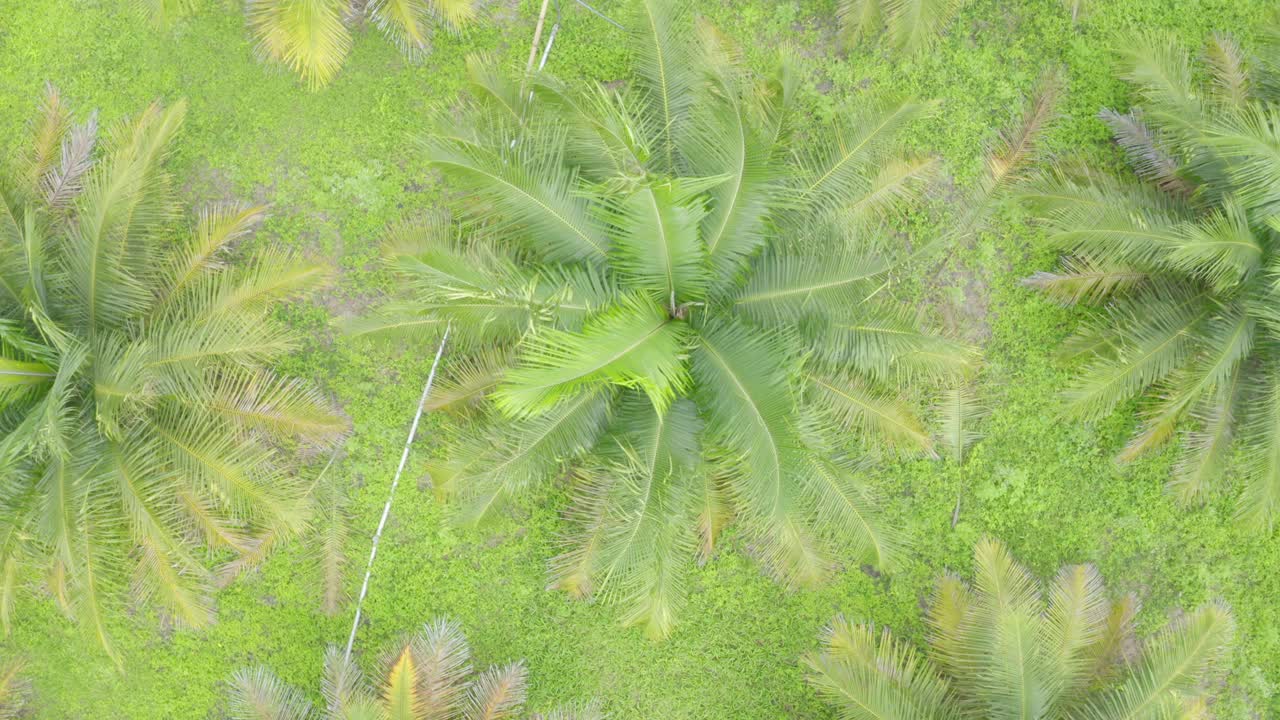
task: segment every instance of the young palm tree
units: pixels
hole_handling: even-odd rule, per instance
[[[238,671],[231,681],[230,714],[231,720],[440,720],[453,717],[462,720],[493,720],[522,717],[528,672],[520,661],[474,673],[467,641],[457,625],[441,619],[425,625],[420,632],[399,644],[382,662],[383,671],[376,689],[365,682],[357,665],[334,646],[326,652],[322,690],[325,706],[318,711],[303,694],[285,684],[265,668]],[[604,717],[593,702],[579,709],[561,709],[541,717],[547,720],[600,720]]]
[[[884,291],[886,235],[878,224],[933,166],[927,160],[894,157],[896,132],[928,108],[915,102],[868,101],[843,124],[797,139],[793,130],[795,73],[784,60],[768,78],[746,74],[733,47],[705,25],[696,39],[687,3],[649,2],[631,25],[636,71],[627,90],[571,91],[545,76],[509,83],[481,60],[471,63],[474,91],[458,128],[444,128],[424,141],[429,160],[468,196],[469,223],[456,233],[443,218],[409,223],[393,232],[388,246],[393,265],[415,292],[409,301],[390,305],[362,329],[433,333],[450,326],[465,359],[454,356],[432,407],[480,407],[485,418],[447,452],[454,461],[434,474],[437,484],[458,476],[468,499],[463,516],[478,521],[572,466],[575,475],[572,519],[578,530],[554,565],[554,584],[580,597],[597,593],[624,601],[628,622],[644,623],[654,636],[668,633],[683,596],[683,577],[696,556],[706,560],[729,518],[737,518],[763,564],[790,582],[816,582],[832,565],[836,551],[848,562],[889,563],[893,535],[876,523],[873,503],[852,471],[857,463],[839,453],[832,429],[876,429],[890,445],[932,452],[931,438],[897,392],[903,381],[948,374],[966,364],[968,350],[918,329],[914,312],[891,302]]]
[[[247,10],[249,23],[259,42],[259,49],[269,57],[287,64],[313,89],[327,84],[341,68],[352,42],[348,26],[352,18],[363,16],[378,26],[380,30],[409,56],[415,57],[429,50],[434,25],[439,24],[455,32],[475,19],[477,12],[477,0],[248,0]]]
[[[869,625],[853,626],[839,616],[824,632],[822,652],[805,657],[815,689],[838,708],[839,716],[847,720],[902,718],[946,720],[1009,718],[1099,720],[1156,720],[1175,717],[1203,717],[1207,679],[1217,674],[1234,630],[1231,615],[1223,606],[1210,604],[1176,621],[1152,639],[1140,644],[1132,634],[1137,605],[1131,598],[1109,602],[1099,574],[1090,566],[1064,566],[1046,591],[998,542],[983,540],[975,548],[975,579],[971,586],[948,574],[939,579],[928,613],[929,641],[927,657]]]
[[[1080,166],[1062,167],[1026,195],[1048,229],[1048,242],[1065,253],[1060,272],[1041,272],[1026,281],[1061,303],[1097,305],[1103,308],[1064,349],[1069,357],[1088,358],[1077,383],[1066,393],[1070,412],[1089,419],[1106,415],[1131,398],[1143,396],[1143,423],[1120,457],[1127,460],[1158,446],[1181,430],[1181,450],[1171,487],[1184,502],[1202,498],[1223,475],[1238,440],[1243,450],[1237,466],[1246,483],[1237,509],[1240,519],[1255,526],[1272,527],[1280,516],[1280,324],[1275,273],[1280,263],[1280,165],[1275,162],[1280,94],[1280,50],[1272,56],[1272,64],[1246,57],[1232,39],[1219,35],[1206,48],[1204,82],[1199,82],[1188,52],[1167,40],[1136,43],[1125,54],[1125,75],[1139,92],[1140,106],[1125,114],[1107,110],[1101,113],[1135,172],[1121,177]]]
[[[163,167],[185,107],[153,105],[134,119],[116,124],[100,137],[94,116],[76,126],[58,92],[50,87],[33,128],[33,140],[0,187],[0,482],[0,617],[8,626],[15,593],[38,575],[62,608],[88,625],[106,642],[101,609],[125,583],[132,598],[157,601],[178,619],[197,626],[210,619],[209,574],[199,555],[201,546],[233,554],[251,554],[263,534],[285,534],[305,523],[305,489],[270,439],[294,436],[311,441],[334,441],[346,428],[321,395],[307,384],[273,375],[268,365],[294,347],[294,335],[270,320],[269,305],[312,284],[324,272],[271,248],[233,269],[224,263],[229,249],[252,231],[263,210],[235,205],[205,209],[191,232],[179,232],[171,179]]]
[[[947,26],[967,0],[840,0],[837,11],[842,31],[852,39],[860,39],[884,33],[890,45],[900,51],[911,53],[928,47]]]

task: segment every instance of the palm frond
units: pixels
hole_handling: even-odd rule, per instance
[[[935,157],[910,157],[906,158],[892,158],[886,161],[880,171],[870,182],[864,194],[857,198],[841,209],[840,215],[851,227],[873,227],[889,219],[906,204],[918,198],[922,186],[937,173],[940,163]]]
[[[382,678],[381,696],[386,716],[391,720],[414,720],[421,711],[421,699],[418,692],[418,674],[415,657],[410,644],[405,644],[397,652],[390,656],[386,671]]]
[[[610,481],[583,490],[603,495],[597,502],[603,505],[602,531],[589,551],[593,585],[603,597],[624,605],[624,624],[643,624],[651,637],[660,638],[668,636],[684,599],[683,577],[693,563],[693,538],[688,529],[692,511],[686,483],[693,478],[700,456],[698,441],[701,425],[693,403],[680,399],[661,415],[640,398],[634,397],[620,410],[616,425],[627,430],[617,441],[623,458],[609,468]],[[580,549],[578,557],[587,557]]]
[[[330,646],[325,649],[324,660],[324,670],[321,681],[321,695],[324,699],[326,716],[337,718],[349,718],[356,720],[362,717],[361,712],[374,709],[374,699],[367,690],[359,667],[356,662],[335,646]],[[371,717],[379,717],[371,713]]]
[[[85,180],[94,163],[93,154],[97,141],[98,129],[96,113],[92,113],[84,123],[71,127],[62,142],[59,165],[46,173],[42,179],[43,200],[46,206],[55,211],[64,211],[83,189]]]
[[[1066,257],[1061,262],[1061,268],[1058,272],[1039,271],[1022,281],[1024,285],[1041,291],[1054,301],[1065,305],[1084,304],[1101,305],[1115,295],[1124,293],[1139,285],[1148,278],[1148,273],[1121,266],[1100,265],[1085,259]]]
[[[18,182],[29,200],[39,196],[39,190],[44,179],[53,168],[67,133],[71,126],[71,112],[63,100],[58,87],[46,82],[37,113],[29,124],[29,133],[32,140],[29,148],[20,155],[17,168]]]
[[[783,370],[785,363],[780,343],[753,331],[745,325],[723,323],[703,327],[691,356],[691,369],[697,388],[696,400],[707,422],[707,434],[730,454],[730,488],[737,505],[759,519],[769,522],[778,522],[789,514],[787,484],[789,455],[798,448],[798,440],[791,424],[795,406]]]
[[[731,85],[723,88],[724,102],[708,105],[705,117],[691,127],[682,144],[682,152],[690,166],[708,174],[722,176],[726,179],[708,190],[707,212],[702,218],[700,231],[712,271],[713,282],[726,284],[736,279],[748,259],[765,244],[767,236],[766,220],[773,200],[785,176],[785,169],[774,161],[777,155],[776,148],[767,143],[751,118],[752,110],[739,88]],[[785,91],[778,96],[779,112],[785,112],[792,98]]]
[[[936,456],[933,439],[926,431],[917,415],[901,400],[882,390],[878,390],[854,375],[847,373],[812,372],[808,374],[809,402],[842,428],[872,434],[886,441],[890,446],[904,450],[923,452],[931,456]]]
[[[220,273],[217,278],[208,280],[193,291],[196,297],[188,308],[175,312],[178,317],[188,313],[197,323],[218,314],[233,313],[261,316],[274,304],[297,297],[323,284],[331,274],[331,269],[324,264],[302,261],[291,253],[273,249],[259,254],[245,262],[237,271]]]
[[[351,35],[343,22],[343,14],[347,8],[347,0],[250,0],[246,9],[249,25],[257,39],[259,49],[264,55],[287,65],[313,90],[328,84],[340,69],[352,45]]]
[[[962,463],[969,447],[982,438],[982,434],[974,427],[989,414],[989,410],[980,404],[971,385],[963,382],[944,389],[937,405],[941,428],[939,440],[949,451],[954,462]]]
[[[1226,116],[1213,128],[1205,143],[1230,163],[1227,171],[1232,181],[1235,195],[1245,209],[1258,213],[1263,217],[1274,214],[1280,209],[1280,110],[1271,105],[1253,104],[1249,108]]]
[[[988,178],[993,190],[1016,180],[1037,155],[1040,138],[1047,126],[1053,119],[1062,90],[1062,79],[1058,68],[1052,67],[1042,73],[1019,122],[1001,132],[987,159]]]
[[[177,19],[189,13],[193,7],[193,0],[133,0],[134,6],[145,15],[154,24],[159,27],[167,27]]]
[[[527,680],[527,670],[522,662],[515,662],[502,667],[492,667],[487,669],[472,682],[468,690],[464,713],[465,720],[500,720],[513,717],[522,708],[525,701]]]
[[[1234,38],[1224,33],[1214,33],[1205,50],[1205,58],[1208,62],[1212,75],[1214,92],[1218,101],[1233,108],[1242,108],[1247,104],[1251,91],[1252,79],[1244,52]]]
[[[317,541],[321,576],[321,611],[331,617],[338,613],[348,594],[345,585],[344,570],[348,560],[345,549],[349,534],[349,521],[346,496],[340,483],[332,479],[324,482],[316,500],[317,511],[312,526]]]
[[[162,177],[161,164],[185,114],[185,104],[179,103],[166,109],[153,106],[130,124],[121,126],[117,149],[97,164],[78,200],[74,241],[67,245],[65,259],[68,271],[73,277],[74,306],[78,321],[89,327],[102,323],[109,327],[120,327],[128,316],[145,313],[150,299],[137,254],[141,246],[129,244],[129,237],[140,236],[168,220],[171,213],[167,186]]]
[[[598,387],[568,398],[546,412],[523,420],[497,438],[482,435],[465,447],[461,467],[449,468],[469,485],[463,492],[470,497],[459,515],[466,522],[479,522],[485,520],[506,501],[528,488],[549,478],[568,461],[595,445],[607,421],[612,401],[612,392]]]
[[[178,507],[167,500],[161,490],[164,475],[159,466],[159,452],[147,447],[128,449],[115,445],[109,451],[108,461],[133,539],[139,547],[132,591],[145,600],[154,599],[173,614],[177,620],[193,627],[205,626],[212,621],[211,576],[194,558],[178,532]]]
[[[1223,473],[1230,453],[1239,410],[1240,394],[1243,388],[1242,373],[1234,369],[1230,375],[1217,382],[1213,389],[1204,393],[1192,411],[1200,425],[1199,429],[1185,433],[1181,453],[1169,486],[1181,502],[1196,501]]]
[[[1227,199],[1221,206],[1192,224],[1185,225],[1179,234],[1178,242],[1162,260],[1170,267],[1201,279],[1217,290],[1223,291],[1238,286],[1245,278],[1258,270],[1262,264],[1264,250],[1250,227],[1244,208],[1235,202]]]
[[[890,44],[898,50],[909,53],[919,51],[932,43],[964,4],[964,0],[841,0],[837,11],[843,31],[856,40],[876,33],[885,25]]]
[[[1139,718],[1157,718],[1182,706],[1184,702],[1199,695],[1203,678],[1221,669],[1220,660],[1233,635],[1234,623],[1230,613],[1223,605],[1211,604],[1203,607],[1167,628],[1146,645],[1141,662],[1129,674],[1126,680],[1112,691],[1102,694],[1084,708],[1081,717],[1097,720],[1135,720]]]
[[[646,185],[626,197],[615,210],[617,231],[613,234],[611,268],[627,278],[637,287],[653,293],[655,298],[673,308],[679,303],[702,299],[707,283],[705,247],[699,235],[699,225],[704,212],[686,199],[678,184]]]
[[[542,720],[605,720],[606,716],[600,703],[593,701],[565,707],[559,707],[541,716]]]
[[[312,707],[303,694],[284,683],[266,668],[238,670],[232,677],[229,710],[233,720],[305,720],[314,717]]]
[[[928,636],[930,656],[947,675],[956,679],[958,685],[965,689],[970,683],[965,670],[972,665],[972,649],[980,645],[978,634],[983,630],[972,621],[975,599],[966,583],[954,575],[947,573],[939,577],[930,596],[925,620],[929,630]]]
[[[429,410],[463,411],[476,405],[499,386],[512,362],[511,354],[500,350],[488,350],[469,356],[455,359],[451,362],[446,375],[442,377],[424,407]]]
[[[970,366],[974,355],[973,349],[965,345],[922,330],[913,314],[907,308],[897,308],[877,303],[864,303],[843,316],[835,316],[810,344],[816,356],[823,364],[859,374],[877,381],[887,381],[895,377],[910,378],[918,377],[935,378],[954,377]]]
[[[554,160],[563,152],[563,137],[553,135],[547,147],[537,147],[535,142],[525,141],[504,152],[465,141],[440,137],[427,138],[424,143],[429,161],[462,188],[487,202],[485,218],[501,230],[511,230],[533,242],[528,248],[554,262],[603,261],[606,255],[607,241],[604,230],[589,211],[588,195],[574,175],[560,172]]]
[[[1172,37],[1164,35],[1133,38],[1119,49],[1122,61],[1122,76],[1137,88],[1143,98],[1151,116],[1163,124],[1178,128],[1190,128],[1204,113],[1193,79],[1189,55]]]
[[[867,299],[877,289],[871,282],[885,271],[886,265],[876,257],[860,257],[851,253],[840,253],[835,256],[801,255],[766,253],[753,264],[749,280],[738,290],[733,299],[734,308],[756,322],[769,323],[790,323],[809,315],[824,317],[832,314],[832,309],[855,306]]]
[[[1068,703],[1073,702],[1094,679],[1094,648],[1107,631],[1111,608],[1101,576],[1093,566],[1087,565],[1064,566],[1054,579],[1048,594],[1049,603],[1046,621],[1048,649],[1052,657],[1047,666],[1051,676],[1050,686]]]
[[[794,477],[800,488],[800,501],[814,518],[813,524],[823,535],[825,540],[837,549],[839,557],[887,570],[895,569],[902,545],[901,536],[884,521],[874,492],[856,477],[856,468],[848,460],[833,453],[828,443],[815,441],[810,428],[806,443],[810,452],[808,460]]]
[[[602,381],[643,390],[658,409],[665,408],[689,383],[683,359],[687,325],[674,321],[652,300],[637,295],[618,302],[608,311],[588,321],[580,333],[549,330],[539,334],[521,349],[519,364],[507,373],[506,379],[494,396],[500,408],[516,416],[525,416],[547,410],[563,398]]]
[[[1082,371],[1080,380],[1065,394],[1070,412],[1099,418],[1110,413],[1118,404],[1132,397],[1166,376],[1187,359],[1193,347],[1192,334],[1208,317],[1210,311],[1202,305],[1171,303],[1157,305],[1148,303],[1142,310],[1135,308],[1118,320],[1124,335],[1124,346],[1116,359],[1103,358],[1093,361]]]
[[[223,267],[218,255],[221,251],[245,237],[257,227],[265,216],[265,207],[233,203],[206,207],[200,213],[197,219],[196,229],[184,247],[172,256],[171,268],[167,272],[171,281],[165,297],[170,298],[178,294],[193,283],[203,273]]]
[[[654,118],[653,124],[657,130],[657,151],[653,158],[657,171],[675,174],[679,171],[677,148],[690,120],[700,78],[691,22],[692,4],[686,0],[645,0],[640,6],[631,37],[635,68],[645,101],[645,111]]]
[[[798,208],[810,208],[819,212],[829,212],[856,201],[874,187],[873,183],[902,130],[912,122],[928,114],[932,105],[909,101],[896,101],[891,99],[865,103],[848,121],[831,128],[827,136],[813,138],[797,158],[798,171],[794,191]]]
[[[264,371],[255,373],[226,373],[213,391],[212,397],[201,399],[208,403],[206,407],[245,428],[266,430],[277,436],[297,436],[313,440],[334,441],[346,434],[349,425],[334,411],[333,403],[315,388],[296,379],[282,378]]]
[[[1280,385],[1272,380],[1251,388],[1251,397],[1246,408],[1249,418],[1242,430],[1247,451],[1241,472],[1244,479],[1244,488],[1236,509],[1237,518],[1244,524],[1257,528],[1272,528],[1280,516]],[[1272,378],[1273,365],[1267,364],[1265,377]]]
[[[411,57],[420,56],[429,50],[431,32],[430,25],[435,3],[428,0],[375,0],[366,6],[366,11],[383,33],[405,53]],[[455,2],[455,6],[463,4]]]
[[[439,619],[425,624],[413,643],[413,650],[417,660],[421,712],[419,716],[422,720],[445,720],[456,716],[466,696],[466,677],[471,673],[470,650],[465,637],[457,623],[444,619]]]
[[[1184,177],[1183,169],[1176,158],[1164,147],[1156,133],[1147,126],[1139,110],[1133,110],[1125,115],[1109,109],[1103,109],[1098,116],[1109,126],[1116,142],[1123,151],[1131,166],[1139,177],[1154,183],[1165,192],[1176,195],[1189,195],[1193,189],[1191,182]]]
[[[948,702],[949,687],[945,679],[909,646],[895,641],[887,629],[877,633],[872,626],[852,626],[840,616],[823,631],[824,652],[807,655],[804,660],[810,672],[808,679],[820,696],[835,704],[842,718],[849,720],[873,720],[890,717],[905,720],[952,720],[960,717]]]

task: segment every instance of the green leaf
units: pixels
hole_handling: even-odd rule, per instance
[[[1233,636],[1234,623],[1230,613],[1224,606],[1211,604],[1203,607],[1170,626],[1147,644],[1141,662],[1133,668],[1125,682],[1089,703],[1079,716],[1088,720],[1152,720],[1163,717],[1181,707],[1190,699],[1199,696],[1206,676],[1222,668],[1221,659]]]
[[[249,25],[258,40],[260,50],[266,55],[289,66],[313,91],[328,84],[340,69],[352,45],[351,35],[344,24],[342,15],[348,6],[346,0],[250,0],[246,9]]]
[[[704,212],[689,201],[677,183],[643,186],[618,203],[615,223],[617,230],[613,237],[611,268],[634,283],[636,287],[651,291],[659,302],[673,309],[683,302],[702,299],[708,281],[706,249],[699,235],[699,225]]]
[[[829,316],[837,310],[860,304],[876,291],[872,281],[886,269],[884,263],[875,258],[842,253],[833,256],[776,254],[766,253],[754,263],[749,279],[733,298],[734,308],[756,322],[779,323],[794,322],[807,315]]]
[[[679,171],[677,147],[691,120],[691,112],[697,97],[695,92],[699,79],[699,69],[691,29],[692,4],[686,0],[644,0],[632,25],[631,39],[636,73],[648,99],[645,109],[654,119],[653,123],[658,131],[658,150],[655,154],[656,170],[674,175]]]
[[[824,630],[824,649],[821,654],[811,653],[803,659],[809,670],[808,680],[821,697],[838,706],[841,718],[849,720],[956,720],[961,716],[948,701],[948,683],[931,664],[908,645],[895,641],[886,628],[878,634],[872,626],[852,626],[841,616]]]
[[[784,372],[787,362],[780,343],[741,324],[720,322],[702,327],[691,357],[691,367],[696,389],[696,400],[707,422],[707,431],[715,443],[725,448],[731,480],[729,486],[737,505],[756,518],[771,524],[782,522],[789,515],[791,499],[787,485],[790,457],[800,446],[793,425],[795,406]]]
[[[520,420],[512,427],[504,428],[500,442],[491,435],[474,436],[474,440],[454,449],[455,467],[458,479],[469,485],[462,491],[469,497],[459,515],[464,522],[478,523],[488,518],[509,499],[548,479],[560,470],[566,462],[574,459],[594,446],[604,429],[610,413],[612,395],[605,386],[595,386],[565,400],[543,413]]]
[[[581,332],[547,330],[534,336],[522,347],[518,365],[507,373],[506,379],[495,395],[498,406],[515,417],[541,413],[582,389],[608,384],[642,389],[656,407],[662,409],[688,387],[688,373],[684,361],[688,325],[672,319],[653,301],[640,296],[633,296],[619,301],[615,306],[588,321]]]
[[[457,139],[434,137],[424,141],[429,161],[454,181],[456,189],[467,191],[486,201],[485,219],[517,237],[523,237],[531,250],[554,262],[601,262],[605,259],[608,242],[602,227],[589,210],[588,193],[580,187],[576,175],[562,171],[555,159],[562,153],[563,139],[553,136],[548,147],[536,147],[531,139],[520,143],[513,148],[491,148]]]
[[[258,668],[237,671],[232,677],[229,709],[232,720],[307,720],[314,717],[312,707],[304,694],[285,684],[266,668]]]
[[[864,102],[850,120],[835,126],[824,136],[816,136],[804,145],[804,151],[797,156],[798,169],[796,191],[797,210],[811,209],[818,212],[827,212],[855,203],[876,188],[875,180],[904,128],[914,121],[928,114],[933,106],[909,101],[881,101]]]

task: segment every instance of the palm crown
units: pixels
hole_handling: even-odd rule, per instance
[[[682,596],[682,576],[697,554],[706,559],[729,517],[737,517],[766,566],[790,582],[814,581],[826,572],[837,547],[859,561],[884,564],[892,557],[892,535],[876,524],[873,507],[827,428],[875,428],[892,444],[931,451],[932,440],[896,393],[899,379],[948,373],[967,362],[965,349],[917,329],[914,314],[882,298],[884,270],[876,224],[932,166],[929,161],[891,157],[896,132],[927,109],[918,103],[871,101],[837,129],[793,143],[794,74],[787,61],[759,81],[742,70],[733,47],[704,25],[696,39],[686,3],[651,2],[633,24],[635,74],[627,91],[572,92],[545,76],[510,84],[481,60],[471,63],[474,91],[460,128],[445,128],[424,141],[431,162],[470,197],[470,223],[457,233],[439,218],[400,226],[388,244],[392,262],[416,293],[410,300],[390,305],[364,329],[453,329],[469,358],[456,360],[434,407],[463,405],[483,398],[488,423],[448,451],[454,461],[434,474],[438,483],[454,475],[465,480],[465,517],[482,520],[508,499],[556,476],[567,460],[575,467],[574,534],[554,566],[555,584],[578,596],[599,592],[625,602],[628,622],[644,623],[655,636],[668,633]]]
[[[1182,429],[1181,453],[1171,486],[1184,501],[1201,498],[1222,475],[1237,438],[1249,449],[1240,466],[1246,485],[1237,510],[1243,521],[1270,527],[1280,515],[1280,315],[1276,312],[1280,241],[1280,167],[1275,162],[1280,94],[1279,53],[1268,63],[1247,58],[1229,37],[1216,37],[1207,48],[1205,83],[1196,81],[1187,51],[1166,40],[1140,44],[1125,56],[1125,74],[1139,92],[1140,106],[1125,115],[1108,110],[1101,113],[1136,174],[1119,178],[1078,166],[1054,172],[1027,195],[1049,228],[1049,241],[1067,253],[1060,272],[1038,274],[1027,281],[1061,302],[1102,304],[1106,311],[1067,344],[1067,355],[1090,358],[1067,398],[1072,412],[1089,417],[1106,415],[1131,397],[1145,396],[1143,423],[1121,456],[1127,460],[1157,446]]]
[[[270,250],[235,270],[222,265],[226,249],[251,231],[262,209],[229,205],[202,212],[192,233],[175,238],[175,208],[164,161],[185,110],[153,105],[132,121],[120,122],[99,140],[94,117],[76,126],[56,91],[50,89],[34,128],[33,144],[7,176],[0,197],[0,459],[4,468],[0,494],[0,554],[3,616],[7,623],[15,591],[37,570],[58,602],[105,638],[99,610],[103,601],[131,571],[134,598],[155,598],[180,619],[196,625],[208,619],[211,605],[204,592],[211,578],[196,552],[200,545],[250,554],[264,533],[287,533],[305,522],[305,488],[283,467],[281,453],[263,440],[294,435],[317,440],[333,439],[345,429],[322,396],[307,385],[271,374],[266,365],[294,347],[290,332],[269,321],[268,305],[313,281],[322,270]]]
[[[425,624],[419,632],[403,641],[383,659],[379,685],[375,689],[364,680],[358,666],[338,649],[330,647],[325,656],[322,690],[325,706],[318,711],[302,693],[284,684],[265,667],[237,671],[231,682],[230,717],[234,720],[428,720],[498,720],[522,717],[528,674],[522,661],[473,672],[469,644],[458,625],[442,619]],[[593,703],[577,709],[564,708],[542,716],[546,720],[600,720],[603,716]]]
[[[1232,615],[1222,606],[1211,604],[1175,622],[1147,643],[1139,644],[1132,635],[1137,606],[1131,598],[1111,602],[1099,576],[1091,566],[1064,566],[1045,592],[1034,577],[1014,561],[1001,544],[985,539],[975,549],[974,581],[971,586],[948,574],[940,579],[928,612],[928,658],[870,626],[855,626],[838,617],[824,632],[822,651],[806,657],[815,689],[837,706],[843,719],[913,718],[943,720],[1016,718],[1098,720],[1154,720],[1173,717],[1203,717],[1204,682],[1218,670],[1233,631]]]

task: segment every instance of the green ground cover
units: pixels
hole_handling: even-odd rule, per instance
[[[1048,575],[1064,562],[1095,561],[1113,590],[1136,593],[1146,607],[1144,630],[1152,631],[1177,609],[1221,597],[1236,611],[1239,639],[1215,712],[1222,718],[1280,717],[1280,536],[1247,534],[1231,526],[1232,488],[1203,508],[1181,509],[1162,491],[1172,452],[1119,468],[1111,459],[1133,424],[1131,412],[1088,426],[1057,417],[1056,394],[1068,378],[1051,353],[1078,318],[1019,285],[1017,280],[1052,264],[1017,210],[1004,208],[989,233],[898,276],[889,291],[924,304],[931,320],[984,347],[978,394],[994,411],[964,469],[924,459],[888,459],[872,472],[893,520],[913,542],[902,568],[888,576],[850,566],[817,592],[789,592],[766,578],[735,539],[693,578],[690,600],[673,637],[659,644],[617,624],[614,610],[546,592],[546,560],[556,553],[558,490],[497,526],[472,531],[452,527],[423,480],[438,418],[427,419],[385,536],[358,645],[370,664],[389,640],[439,614],[460,620],[483,663],[525,657],[533,670],[532,708],[598,695],[615,718],[828,718],[804,681],[798,655],[816,646],[817,630],[836,612],[890,626],[902,637],[921,638],[920,606],[937,571],[968,569],[975,539],[993,533],[1034,570]],[[434,206],[444,193],[411,144],[432,110],[457,96],[467,53],[489,51],[523,63],[537,2],[500,2],[491,8],[494,24],[437,41],[433,55],[413,66],[375,32],[358,31],[352,56],[331,87],[308,93],[288,73],[255,60],[238,1],[201,0],[194,15],[168,30],[151,29],[120,0],[0,0],[0,148],[17,144],[45,81],[53,81],[79,110],[99,108],[104,121],[137,111],[154,98],[189,100],[191,110],[172,166],[190,204],[241,197],[271,204],[263,234],[338,265],[340,280],[312,303],[279,310],[314,338],[285,370],[314,378],[339,398],[355,429],[335,469],[352,494],[352,565],[362,565],[434,347],[348,341],[330,330],[332,319],[357,313],[388,286],[376,263],[382,228],[404,213]],[[867,48],[846,52],[834,40],[834,1],[705,0],[700,9],[761,64],[773,47],[788,43],[806,60],[805,104],[812,110],[814,131],[861,92],[881,88],[942,101],[941,110],[909,134],[914,148],[941,156],[946,174],[925,206],[902,222],[903,242],[919,243],[944,232],[996,129],[1014,119],[1045,64],[1062,63],[1067,87],[1046,148],[1115,157],[1095,112],[1104,105],[1128,108],[1126,89],[1111,73],[1109,49],[1125,31],[1163,28],[1198,46],[1213,30],[1233,31],[1246,45],[1273,5],[1270,0],[1098,0],[1074,27],[1060,0],[973,0],[935,50],[908,60]],[[113,629],[125,674],[49,604],[25,599],[17,608],[18,625],[0,652],[25,658],[40,718],[218,718],[228,676],[238,667],[264,662],[294,686],[317,689],[322,647],[344,639],[350,614],[320,614],[319,570],[305,543],[297,541],[218,596],[219,622],[204,631],[175,630],[146,609],[116,612]],[[569,6],[549,67],[563,77],[608,82],[623,73],[622,37],[600,21]],[[959,524],[950,528],[956,493],[965,493]],[[625,0],[600,3],[610,14],[625,15]]]

